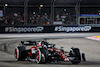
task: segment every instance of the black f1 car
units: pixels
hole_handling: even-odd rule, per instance
[[[17,61],[23,61],[27,60],[32,61],[38,63],[44,63],[53,61],[57,62],[58,61],[70,61],[74,64],[76,64],[80,63],[83,58],[84,62],[85,60],[86,62],[85,55],[83,52],[81,56],[81,54],[79,48],[74,48],[72,47],[68,53],[68,51],[64,51],[62,46],[61,49],[57,49],[55,46],[55,44],[51,44],[49,43],[45,40],[46,41],[21,41],[20,46],[16,47],[15,50],[15,57]],[[26,49],[26,46],[31,46],[30,49]]]

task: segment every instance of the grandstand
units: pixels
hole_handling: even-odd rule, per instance
[[[10,26],[53,26],[57,25],[70,26],[86,26],[88,25],[92,27],[100,27],[100,1],[98,0],[90,0],[92,1],[86,0],[0,0],[0,25],[1,27],[5,26],[3,27]]]

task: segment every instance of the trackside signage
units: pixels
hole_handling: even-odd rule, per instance
[[[60,26],[56,26],[55,29],[55,31],[62,32],[72,32],[85,31],[90,31],[91,30],[91,26],[78,27],[68,27]]]
[[[62,25],[64,26],[60,25],[52,25],[48,26],[0,26],[0,33],[54,33],[58,32],[56,33],[63,32],[67,32],[65,33],[74,32],[100,32],[100,27],[96,27],[86,26],[66,26]]]
[[[5,30],[5,32],[19,32],[17,33],[26,32],[24,33],[29,32],[42,32],[44,28],[45,27],[6,27]]]

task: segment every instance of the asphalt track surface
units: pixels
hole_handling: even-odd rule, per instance
[[[100,33],[42,33],[40,34],[0,34],[0,47],[1,45],[0,50],[1,50],[0,53],[0,67],[100,67],[100,41],[88,39],[85,37],[96,36],[100,36]],[[80,48],[81,53],[85,53],[86,55],[86,60],[87,60],[86,62],[82,61],[81,63],[76,65],[71,63],[72,62],[65,62],[51,63],[41,64],[37,64],[33,62],[27,61],[16,61],[14,57],[14,48],[21,42],[19,41],[26,40],[42,40],[46,38],[48,41],[48,42],[56,44],[56,47],[59,48],[62,46],[64,47],[64,50],[69,51],[71,47],[76,47]],[[4,46],[5,45],[7,46],[7,50],[5,51],[3,50]]]

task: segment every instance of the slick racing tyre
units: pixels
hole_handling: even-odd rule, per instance
[[[78,48],[74,48],[72,49],[74,54],[72,54],[74,58],[75,56],[75,59],[71,61],[73,63],[71,64],[76,64],[80,63],[81,59],[81,57],[80,50]]]
[[[25,50],[26,50],[24,46],[18,46],[20,47],[16,47],[15,50],[15,59],[18,61],[24,61],[26,57],[26,55]]]
[[[36,58],[36,63],[46,63],[48,55],[48,53],[47,49],[41,48],[43,49],[37,49]]]

